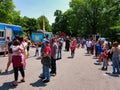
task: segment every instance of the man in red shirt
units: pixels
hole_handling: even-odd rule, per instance
[[[46,83],[50,81],[50,74],[49,69],[51,66],[51,50],[50,46],[49,41],[45,41],[45,49],[44,53],[42,57],[41,63],[43,64],[43,73],[41,78],[46,80],[42,81],[45,83]]]

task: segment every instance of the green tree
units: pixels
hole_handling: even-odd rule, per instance
[[[55,19],[55,23],[52,24],[53,29],[53,33],[55,33],[55,34],[61,31],[60,20],[62,17],[62,11],[61,10],[57,10],[54,12],[54,16],[57,17]]]
[[[32,32],[37,31],[38,27],[37,24],[37,20],[34,18],[30,18],[26,16],[25,15],[22,19],[22,23],[23,35],[28,37],[29,39],[31,36]]]
[[[76,35],[78,35],[75,33],[78,33],[80,35],[84,35],[88,36],[87,35],[100,33],[103,36],[109,36],[113,31],[114,35],[116,33],[115,29],[114,31],[110,29],[112,27],[117,25],[115,24],[119,24],[118,23],[120,12],[120,1],[118,0],[72,0],[70,3],[70,8],[72,12],[71,14],[69,13],[67,17],[71,16],[70,17],[73,19],[68,18],[70,23],[69,23],[65,25],[69,25],[67,26],[71,28],[69,29],[74,29],[71,34]],[[70,32],[72,31],[70,30],[69,30]],[[108,33],[109,31],[110,33]],[[71,21],[73,22],[70,22]]]
[[[15,9],[15,6],[13,2],[13,0],[2,0],[0,3],[0,22],[12,24],[14,21],[15,17],[14,17],[16,13],[19,17],[20,12],[19,14],[19,10],[18,13]]]
[[[13,13],[12,17],[13,15],[13,19],[12,24],[19,25],[21,26],[22,24],[22,17],[20,15],[20,11],[13,11],[12,15]]]

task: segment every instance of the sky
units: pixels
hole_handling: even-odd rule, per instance
[[[69,2],[72,0],[13,0],[14,3],[16,7],[15,10],[19,10],[21,12],[21,16],[27,16],[31,18],[37,18],[41,16],[41,15],[45,15],[47,19],[48,19],[50,24],[51,24],[53,23],[55,18],[54,16],[54,12],[57,10],[62,10],[60,11],[65,12],[68,8],[69,10]]]

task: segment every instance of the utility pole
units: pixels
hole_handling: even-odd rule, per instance
[[[45,31],[45,27],[44,16],[43,16],[42,20],[43,18],[42,22],[43,20],[42,26],[42,30]]]

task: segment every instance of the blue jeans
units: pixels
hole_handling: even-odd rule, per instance
[[[58,50],[58,54],[57,58],[62,58],[62,48],[59,48]]]
[[[113,73],[119,73],[120,73],[119,64],[119,57],[114,57],[112,58],[113,68]],[[117,69],[117,72],[116,71]]]
[[[48,80],[50,80],[50,76],[49,67],[48,67],[44,65],[43,66],[43,76],[41,77],[44,77]]]

